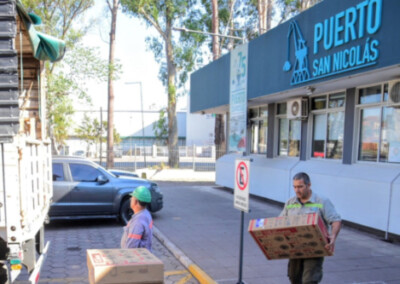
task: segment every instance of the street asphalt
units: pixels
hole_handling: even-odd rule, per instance
[[[233,194],[210,183],[159,182],[159,186],[164,194],[164,209],[154,217],[155,225],[168,239],[194,263],[216,282],[224,284],[238,283],[239,277],[240,211],[233,208]],[[383,241],[380,237],[345,226],[343,226],[336,244],[335,256],[325,257],[323,283],[330,284],[396,284],[400,283],[400,243],[391,243]],[[244,249],[242,281],[246,283],[259,284],[276,284],[289,283],[286,275],[287,271],[287,260],[267,260],[247,231],[249,220],[277,216],[281,210],[281,206],[257,199],[251,198],[250,203],[251,212],[245,214]]]
[[[212,182],[192,182],[175,182],[157,181],[164,195],[164,208],[153,215],[155,227],[154,234],[153,253],[164,262],[164,284],[178,283],[207,283],[236,284],[239,279],[240,212],[233,208],[233,193],[217,186]],[[52,221],[45,229],[45,239],[51,243],[47,259],[41,273],[40,283],[45,284],[68,283],[88,283],[86,260],[86,250],[97,248],[118,248],[122,231],[122,226],[113,219],[98,219],[94,220]],[[338,238],[334,256],[325,258],[323,284],[400,284],[400,244],[385,242],[380,237],[345,226],[343,226]],[[277,216],[281,210],[281,206],[258,199],[250,198],[250,212],[245,214],[244,229],[244,253],[242,271],[242,282],[249,284],[280,284],[289,283],[286,276],[287,260],[267,260],[247,231],[249,220]],[[16,283],[26,283],[26,275],[22,275]]]

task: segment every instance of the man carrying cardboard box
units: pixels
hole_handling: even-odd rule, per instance
[[[121,249],[134,248],[147,248],[151,253],[152,249],[153,220],[150,213],[147,209],[147,204],[151,202],[151,194],[148,188],[144,186],[138,186],[131,194],[131,208],[134,212],[134,214],[128,223],[124,228],[124,231],[121,240]]]
[[[339,233],[341,226],[341,219],[330,200],[317,195],[311,189],[311,183],[310,178],[305,172],[299,172],[293,178],[293,186],[296,196],[292,197],[286,202],[283,210],[280,215],[281,216],[299,215],[313,213],[319,213],[328,229],[331,225],[331,232],[329,238],[329,242],[325,247],[332,252],[333,252],[336,239]],[[315,284],[320,282],[323,276],[322,269],[324,258],[322,257],[318,257],[316,258],[290,259],[288,265],[288,276],[292,284]]]

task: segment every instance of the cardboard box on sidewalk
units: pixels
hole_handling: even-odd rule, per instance
[[[316,212],[312,214],[298,215],[293,216],[279,217],[251,220],[249,226],[249,232],[265,255],[269,259],[282,259],[309,258],[333,255],[324,247],[328,242],[328,231],[322,219]]]
[[[89,276],[89,283],[94,284],[129,283],[163,283],[164,279],[164,266],[161,261],[146,249],[142,248],[136,249],[93,249],[87,250],[87,261]]]

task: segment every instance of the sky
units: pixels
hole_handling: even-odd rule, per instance
[[[167,94],[165,88],[162,83],[158,78],[159,69],[160,65],[155,61],[152,50],[146,50],[145,38],[150,35],[155,35],[157,34],[154,28],[146,26],[143,21],[128,16],[120,10],[117,17],[117,23],[116,46],[115,57],[122,66],[123,72],[119,80],[114,83],[115,102],[114,107],[115,111],[129,111],[134,110],[138,111],[141,109],[140,92],[140,81],[142,86],[143,104],[143,110],[159,110],[163,107],[167,107]],[[104,18],[101,24],[95,25],[84,38],[83,42],[85,46],[98,47],[102,58],[108,61],[109,47],[108,43],[110,26],[109,21]],[[86,82],[89,95],[93,98],[92,107],[79,105],[76,110],[89,109],[99,110],[101,106],[105,111],[107,108],[107,82],[102,83],[94,82]],[[101,1],[97,0],[95,5],[89,13],[87,18],[90,19],[99,15],[105,15],[106,0]],[[186,109],[187,103],[187,97],[180,97],[178,100],[177,109],[182,110]]]

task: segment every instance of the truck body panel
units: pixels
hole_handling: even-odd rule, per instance
[[[41,254],[44,250],[44,224],[47,217],[53,194],[52,186],[51,145],[47,132],[46,107],[46,96],[43,55],[38,56],[38,38],[31,19],[19,0],[2,0],[0,4],[0,262],[0,283],[10,283],[17,277],[20,270],[13,270],[10,280],[8,269],[10,265],[25,266],[29,272],[34,271],[37,276],[41,268],[37,265],[38,258],[40,266],[43,262]]]

